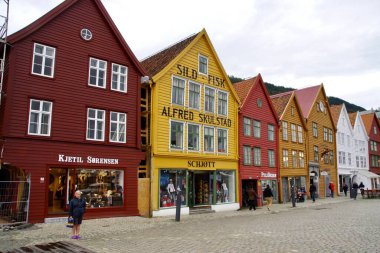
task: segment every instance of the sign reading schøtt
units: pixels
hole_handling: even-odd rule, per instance
[[[100,158],[96,157],[88,156],[84,160],[82,157],[78,156],[69,156],[62,154],[58,154],[58,162],[71,163],[78,163],[97,164],[119,164],[119,159],[109,158]]]

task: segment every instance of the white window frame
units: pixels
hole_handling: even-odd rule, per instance
[[[185,104],[185,97],[187,81],[186,79],[173,75],[172,74],[171,83],[171,101],[170,99],[171,104],[181,106],[185,106],[186,102]],[[183,104],[178,104],[180,103],[173,102],[173,91],[174,79],[176,79],[180,80],[184,82],[183,94],[182,101],[183,99]]]
[[[53,78],[54,78],[55,63],[56,49],[56,48],[45,45],[38,43],[34,43],[33,52],[33,57],[32,68],[31,70],[32,74],[46,77]],[[42,58],[41,69],[41,73],[34,72],[35,58],[37,56],[43,57]],[[48,75],[44,74],[45,70],[45,66],[46,58],[52,59],[52,67],[51,75]],[[41,55],[41,53],[36,53],[36,48],[37,46],[41,46],[43,47],[43,51]],[[49,49],[53,49],[53,56],[50,56],[46,54],[46,50],[49,48]]]
[[[206,153],[215,153],[215,127],[207,126],[203,126],[203,151]],[[213,129],[213,151],[209,151],[205,149],[205,142],[206,144],[205,137],[205,129],[208,128]]]
[[[229,109],[228,105],[229,101],[228,96],[229,98],[229,93],[225,91],[219,90],[218,89],[218,115],[224,116],[228,117],[228,107]],[[219,95],[220,93],[224,93],[226,96],[226,103],[225,114],[221,113],[219,109],[220,101],[219,99],[220,95]]]
[[[293,142],[297,142],[297,132],[296,125],[292,123],[291,124],[291,141]]]
[[[217,128],[217,145],[218,151],[217,149],[218,154],[228,154],[228,136],[229,132],[228,129],[224,128]],[[226,131],[226,151],[224,152],[219,151],[219,130]]]
[[[312,122],[312,125],[313,137],[317,138],[318,136],[318,126],[316,122]]]
[[[275,151],[272,149],[268,149],[268,167],[274,168],[276,166],[275,155]]]
[[[251,153],[252,151],[250,146],[244,145],[243,146],[243,165],[252,165],[252,153]],[[248,158],[247,156],[248,153]]]
[[[198,70],[199,74],[204,75],[206,75],[207,77],[208,73],[208,65],[209,67],[208,61],[208,57],[205,56],[201,54],[198,54]],[[206,59],[206,73],[201,72],[200,66],[201,66],[200,62],[200,58],[202,58]]]
[[[204,87],[204,111],[208,113],[215,113],[216,95],[216,89],[206,85]],[[206,89],[209,89],[214,91],[214,98],[213,107],[213,111],[210,111],[206,110]]]
[[[297,150],[296,152],[296,150],[292,150],[292,168],[298,168]]]
[[[202,91],[201,93],[202,89],[202,85],[196,82],[192,81],[189,80],[188,83],[188,88],[187,86],[188,91],[187,95],[188,107],[192,109],[199,110],[200,110],[201,104],[201,97]],[[194,107],[190,105],[190,86],[192,85],[197,85],[199,88],[198,105],[198,107]]]
[[[86,140],[97,141],[104,141],[105,135],[105,122],[106,114],[105,110],[98,109],[94,108],[87,108],[87,119],[86,136]],[[89,120],[95,120],[94,129],[94,138],[89,138],[88,134],[89,128]],[[97,130],[98,132],[97,123],[98,121],[102,122],[102,139],[97,139]],[[90,110],[95,110],[95,118],[89,118],[89,114]],[[101,112],[99,111],[103,112],[103,119],[98,119],[98,112]]]
[[[260,166],[258,167],[262,166],[262,155],[261,148],[259,147],[254,147],[253,150],[253,165],[256,166]],[[256,153],[257,149],[258,151],[259,156],[257,158]]]
[[[261,121],[257,120],[254,119],[253,122],[253,134],[254,138],[256,138],[260,139],[261,137]],[[258,124],[258,136],[256,136],[256,130],[255,132],[256,128],[255,125],[256,121]]]
[[[245,136],[249,136],[253,135],[251,134],[252,130],[252,121],[251,119],[247,117],[243,117],[243,135]],[[246,134],[246,126],[245,119],[248,120],[249,120],[249,129],[248,127],[249,131],[249,134]]]
[[[28,130],[28,135],[45,136],[50,136],[51,130],[52,111],[53,103],[49,101],[34,99],[30,99],[29,107],[29,111]],[[31,133],[30,131],[31,117],[32,113],[34,113],[38,114],[37,131],[37,133]],[[43,134],[41,133],[42,125],[42,115],[49,115],[48,130],[47,134]],[[39,110],[32,110],[32,102],[34,101],[39,102]],[[50,104],[49,111],[44,111],[42,110],[44,103],[46,103]]]
[[[304,160],[305,162],[304,157],[304,152],[302,151],[298,151],[299,161],[299,166],[300,168],[304,168],[305,165]]]
[[[275,128],[273,124],[268,124],[268,141],[274,141],[275,139]]]
[[[99,59],[92,57],[90,57],[89,60],[89,68],[88,81],[88,85],[92,87],[103,88],[101,89],[106,89],[107,77],[107,61]],[[91,77],[91,69],[95,69],[96,71],[96,84],[92,84],[90,83]],[[103,86],[100,86],[99,83],[99,71],[104,71],[104,79]],[[96,67],[90,65],[92,60],[96,60]],[[104,62],[105,64],[104,68],[100,68],[99,66],[101,62]]]
[[[288,168],[289,168],[289,153],[288,149],[282,149],[282,157],[283,167]]]
[[[297,127],[298,135],[298,141],[299,143],[303,143],[303,130],[302,126],[298,125]]]
[[[118,112],[111,111],[110,114],[109,121],[110,119],[109,140],[110,142],[119,143],[126,143],[127,125],[127,115],[126,113]],[[117,140],[112,140],[111,136],[111,128],[112,124],[116,124],[116,132]],[[119,137],[122,133],[119,131],[120,127],[123,123],[124,125],[124,136],[123,140],[119,141]],[[112,114],[117,114],[117,120],[115,121],[112,120]],[[124,115],[125,122],[120,121],[120,117]]]
[[[174,120],[170,120],[169,129],[169,150],[182,151],[183,151],[185,147],[184,143],[185,129],[185,122]],[[172,123],[177,123],[182,124],[182,146],[181,148],[173,147],[171,145],[171,137],[172,133],[171,131]]]
[[[187,123],[187,150],[190,152],[199,152],[201,148],[201,138],[200,140],[201,134],[201,126],[198,124],[191,123]],[[189,146],[189,127],[190,125],[195,126],[199,127],[198,128],[198,149],[190,149]]]
[[[126,66],[114,63],[112,63],[111,70],[111,75],[110,82],[111,90],[120,92],[125,93],[127,93],[128,79],[128,67]],[[120,84],[121,84],[120,80],[122,76],[123,77],[125,78],[124,86],[124,90],[120,89]],[[115,74],[117,77],[117,81],[116,79],[117,84],[117,88],[113,88],[113,80]],[[125,68],[125,74],[121,73],[121,69],[124,68]],[[115,65],[118,69],[118,71],[114,71],[114,67]]]
[[[289,137],[288,139],[288,122],[286,121],[282,121],[282,140],[288,141]]]

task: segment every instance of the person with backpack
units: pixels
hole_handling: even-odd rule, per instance
[[[86,206],[86,202],[81,197],[82,192],[78,190],[74,192],[74,198],[70,200],[69,207],[69,218],[72,217],[73,219],[72,235],[71,239],[80,239],[80,227],[82,223],[83,217],[85,210]]]

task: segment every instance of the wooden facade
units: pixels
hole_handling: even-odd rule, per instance
[[[86,218],[134,215],[138,215],[137,206],[137,169],[144,156],[140,148],[140,81],[145,72],[117,29],[100,0],[70,0],[64,2],[36,21],[8,38],[10,45],[7,56],[8,62],[4,90],[6,96],[1,105],[1,132],[3,155],[2,159],[3,165],[21,168],[29,175],[31,183],[29,222],[41,222],[46,218],[67,215],[62,212],[48,212],[48,205],[57,195],[51,196],[50,192],[55,182],[50,170],[64,170],[62,176],[67,181],[61,182],[65,188],[65,206],[71,195],[71,191],[79,187],[79,179],[75,176],[82,169],[101,170],[106,174],[113,170],[120,170],[120,180],[124,187],[118,194],[123,197],[123,202],[114,207],[88,208]],[[32,134],[31,107],[33,100],[50,104],[50,118],[46,125],[50,130],[45,134]],[[91,107],[103,112],[103,124],[98,126],[104,138],[95,140],[87,132],[91,129],[89,121]],[[125,141],[114,141],[111,137],[111,118],[113,111],[125,115],[125,131],[119,129]],[[89,69],[92,59],[98,59],[105,63],[104,76],[97,74],[98,81],[103,78],[103,87],[88,84],[93,73]],[[118,90],[111,88],[115,66],[126,68],[126,89]],[[54,50],[52,73],[35,70],[37,63],[37,52],[45,56],[41,68],[47,67],[47,50]],[[115,192],[108,192],[108,198]],[[46,51],[39,52],[39,47]]]

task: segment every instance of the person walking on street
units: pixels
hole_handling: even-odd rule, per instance
[[[69,206],[69,217],[72,217],[74,221],[72,229],[72,239],[80,239],[80,228],[85,210],[86,206],[86,202],[81,197],[82,192],[78,190],[74,193],[74,198],[70,201]]]
[[[270,207],[272,206],[273,194],[271,189],[269,185],[270,184],[267,184],[265,189],[263,193],[264,198],[266,201],[268,211],[270,211]]]
[[[248,199],[249,210],[256,210],[255,203],[256,200],[258,196],[256,192],[253,188],[254,187],[251,187],[247,189]]]
[[[344,193],[347,198],[347,195],[348,187],[346,183],[344,183],[343,188]]]
[[[311,200],[312,198],[314,204],[315,201],[315,197],[316,187],[313,182],[310,186],[309,193],[310,191]]]
[[[331,182],[329,183],[330,195],[333,199],[334,197],[334,190],[335,186],[334,186],[333,182]]]
[[[355,201],[357,197],[357,191],[359,187],[356,181],[353,183],[353,187],[351,188],[353,188],[353,192],[352,196],[354,199]]]
[[[360,182],[359,186],[362,197],[363,199],[364,197],[364,190],[365,186],[364,186],[363,182]]]

